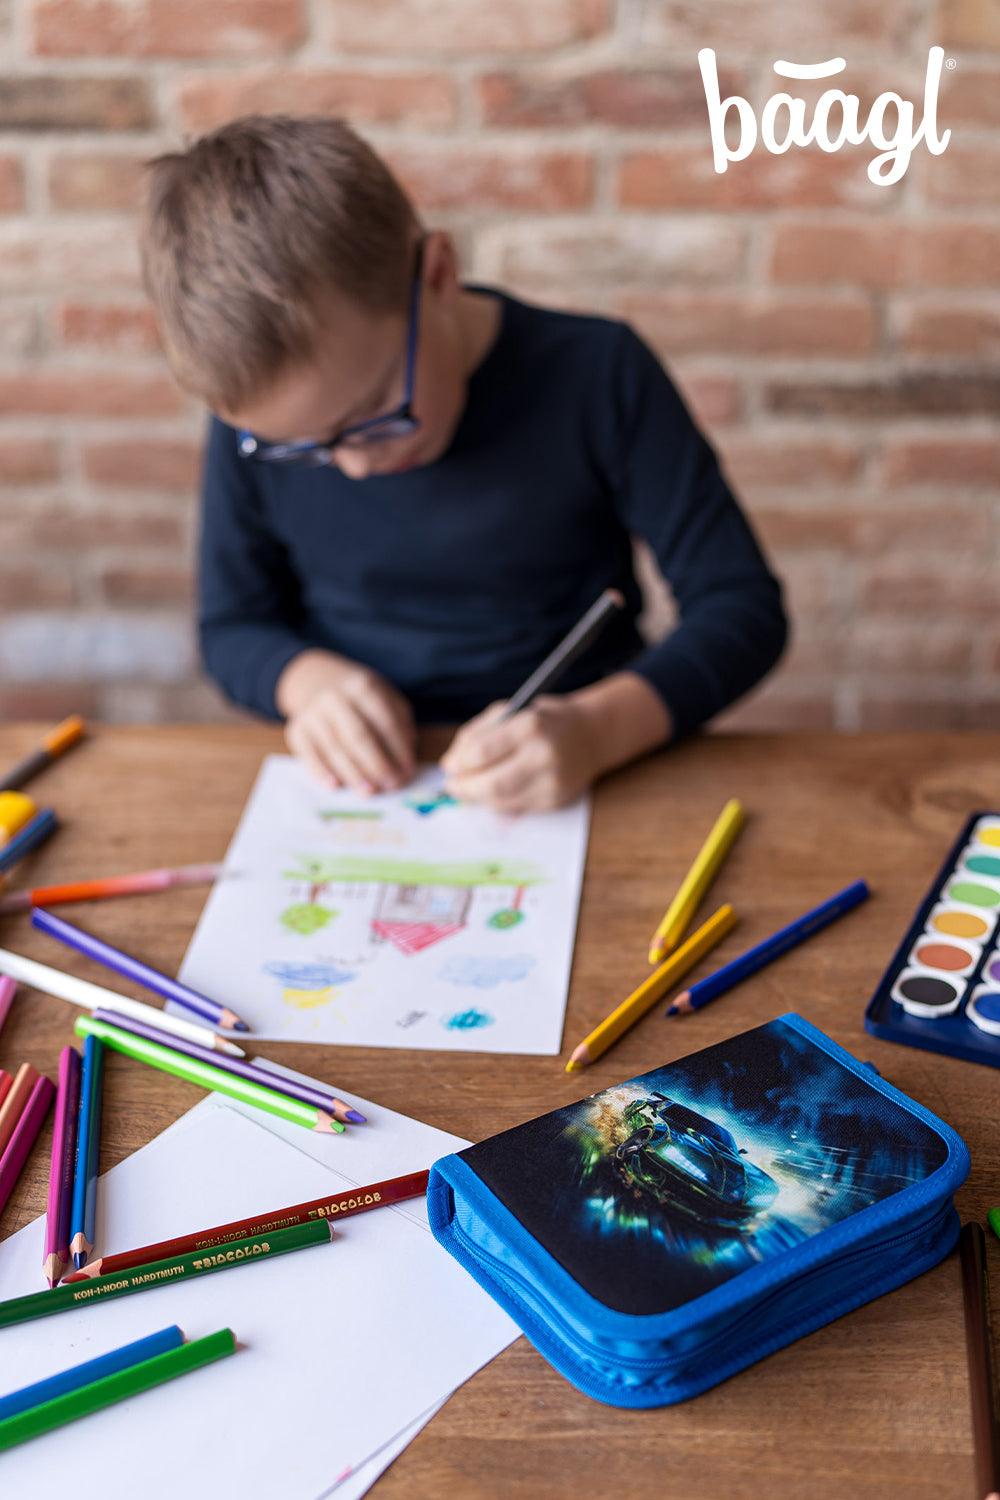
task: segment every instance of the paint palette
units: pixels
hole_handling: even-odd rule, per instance
[[[1000,1067],[1000,814],[984,812],[971,815],[880,983],[866,1011],[865,1026],[872,1035]]]

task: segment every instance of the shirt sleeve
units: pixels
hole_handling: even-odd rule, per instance
[[[199,634],[204,667],[230,699],[270,719],[280,719],[274,699],[278,680],[287,663],[311,644],[296,628],[301,616],[299,589],[282,542],[269,525],[252,463],[239,456],[235,431],[213,417],[209,433],[203,475],[199,578]]]
[[[778,660],[787,640],[787,624],[780,587],[722,473],[713,449],[696,427],[674,385],[653,354],[631,329],[621,324],[612,377],[614,422],[612,486],[619,512],[630,533],[647,541],[673,594],[680,615],[677,627],[661,642],[647,648],[629,665],[659,693],[670,713],[676,738],[689,733],[751,689]]]

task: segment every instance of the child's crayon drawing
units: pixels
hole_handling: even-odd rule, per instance
[[[437,769],[424,770],[409,788],[368,799],[319,787],[292,757],[267,757],[227,856],[225,877],[214,887],[181,972],[186,981],[239,1010],[256,1036],[353,1044],[556,1054],[559,1050],[589,816],[586,800],[558,813],[514,819],[449,798]],[[491,994],[491,1010],[454,1003],[462,989]]]

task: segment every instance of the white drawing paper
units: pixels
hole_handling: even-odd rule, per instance
[[[245,1500],[316,1500],[332,1492],[359,1497],[454,1389],[513,1340],[519,1330],[411,1215],[391,1206],[337,1222],[334,1243],[6,1328],[0,1343],[0,1395],[177,1322],[190,1339],[230,1326],[239,1341],[235,1355],[9,1451],[3,1459],[5,1493],[57,1500],[71,1490],[76,1500],[175,1500],[178,1494],[240,1495]],[[106,1254],[410,1171],[465,1143],[362,1100],[354,1101],[371,1122],[336,1138],[298,1130],[300,1150],[287,1137],[288,1126],[213,1096],[100,1180],[97,1242]],[[0,1278],[5,1298],[35,1291],[40,1287],[44,1220],[38,1219],[0,1246]],[[349,1164],[337,1148],[364,1134],[372,1140]],[[352,1170],[374,1166],[376,1176],[357,1179]]]
[[[326,792],[292,756],[267,757],[180,970],[181,980],[238,1012],[257,1037],[345,1045],[553,1054],[560,1050],[589,820],[589,799],[557,812],[513,818],[454,801],[444,793],[442,773],[429,767],[405,790],[368,799],[344,790]]]

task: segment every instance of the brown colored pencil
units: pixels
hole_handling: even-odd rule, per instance
[[[230,1222],[189,1235],[98,1258],[63,1279],[66,1283],[93,1276],[114,1274],[157,1261],[212,1248],[219,1245],[321,1219],[334,1220],[417,1197],[425,1192],[429,1174],[426,1169],[407,1175],[295,1205],[253,1218]]]
[[[989,1320],[989,1291],[983,1230],[977,1222],[963,1225],[959,1242],[963,1288],[966,1337],[978,1495],[986,1500],[1000,1500],[1000,1434],[995,1413],[995,1396]]]
[[[0,1157],[9,1142],[31,1094],[32,1090],[40,1075],[31,1064],[23,1063],[15,1074],[13,1083],[0,1107]]]

